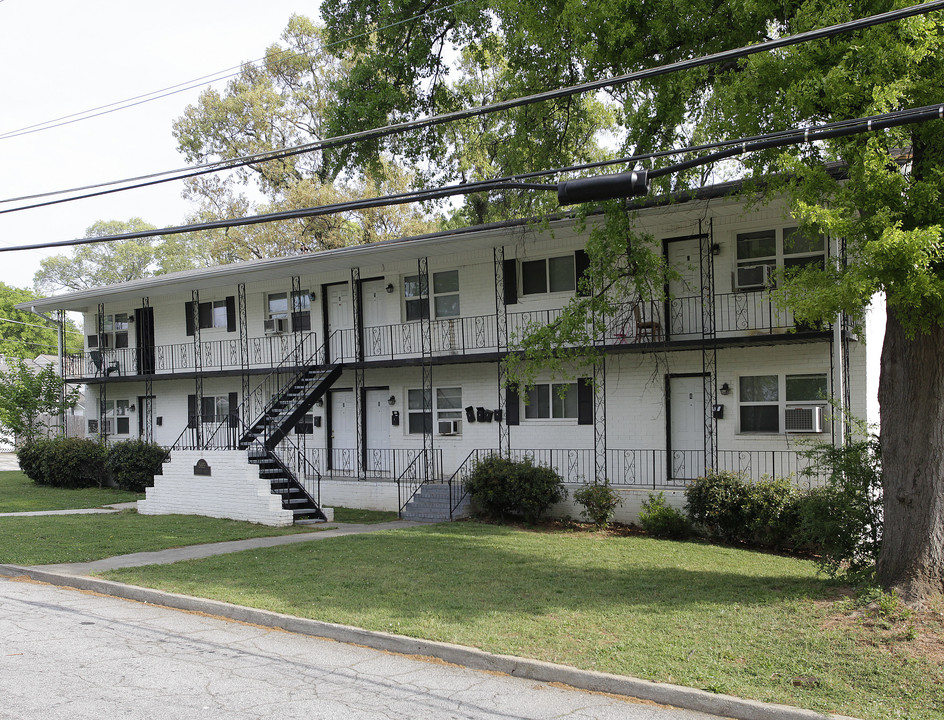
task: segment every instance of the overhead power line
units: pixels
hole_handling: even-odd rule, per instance
[[[113,242],[237,227],[295,219],[308,218],[372,208],[427,201],[494,190],[516,189],[559,192],[566,183],[550,184],[527,183],[524,179],[558,174],[566,170],[562,168],[516,176],[407,192],[326,205],[271,213],[243,218],[236,218],[104,236],[0,248],[0,252],[5,252],[73,246],[101,242]],[[746,152],[765,148],[808,142],[944,118],[944,103],[867,117],[729,141],[727,150],[653,171],[649,176],[663,175]],[[718,147],[716,143],[707,147]],[[632,162],[638,158],[627,158]]]
[[[1,210],[0,214],[32,209],[181,180],[271,160],[281,159],[313,151],[329,149],[439,125],[552,100],[560,99],[711,64],[727,62],[763,52],[813,41],[943,9],[944,0],[933,1],[790,36],[764,41],[757,44],[663,65],[622,75],[466,109],[324,139],[298,146],[249,155],[195,167],[187,167],[93,185],[1,200],[0,203],[17,202],[119,185],[119,187]]]
[[[274,57],[289,54],[299,56],[304,53],[285,48],[276,53],[180,83],[139,95],[16,129],[0,133],[0,141],[47,130],[98,117],[208,85],[223,80],[238,76],[245,66],[260,64]],[[472,0],[458,0],[450,5],[438,8],[391,23],[376,30],[381,31],[428,16],[432,16]],[[365,32],[323,45],[324,49],[365,37],[371,33]]]

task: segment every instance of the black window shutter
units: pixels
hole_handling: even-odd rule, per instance
[[[505,305],[517,304],[517,296],[518,292],[517,285],[517,261],[513,259],[507,259],[503,261],[503,279],[504,283],[503,292]]]
[[[197,415],[198,415],[196,398],[196,394],[190,394],[187,396],[188,406],[188,420],[187,427],[192,428],[196,427]]]
[[[575,251],[575,269],[577,294],[581,296],[587,296],[591,293],[586,289],[581,289],[581,281],[589,267],[589,258],[585,250],[580,249]]]
[[[227,321],[227,332],[236,332],[236,311],[235,296],[228,296],[225,298]]]
[[[213,328],[213,304],[209,302],[199,304],[199,322],[201,328]]]
[[[228,398],[229,427],[234,428],[238,426],[238,393],[234,392],[229,392]]]
[[[594,416],[593,401],[594,389],[590,378],[578,378],[578,425],[592,425],[594,422]]]
[[[507,425],[520,425],[520,403],[518,393],[516,389],[511,387],[506,387],[505,417]]]
[[[194,329],[193,314],[193,302],[191,301],[185,303],[185,311],[186,333],[187,336],[193,336],[195,331]]]

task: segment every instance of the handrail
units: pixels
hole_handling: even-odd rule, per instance
[[[479,454],[484,452],[490,455],[498,454],[498,450],[482,449],[473,449],[448,480],[450,508],[449,514],[450,520],[453,519],[456,510],[468,494],[463,480],[459,486],[462,491],[454,500],[453,489],[453,482],[466,468],[469,463],[474,457],[477,463],[479,458]]]
[[[416,483],[411,486],[407,486],[413,488],[408,497],[403,501],[401,489],[401,481],[413,467],[419,459],[424,458],[424,464],[428,469],[428,463],[426,460],[427,451],[425,448],[419,451],[412,461],[408,464],[402,473],[398,476],[396,480],[398,492],[398,501],[399,505],[398,512],[398,516],[402,516],[403,509],[412,499],[421,487],[429,481],[428,472],[422,482]]]

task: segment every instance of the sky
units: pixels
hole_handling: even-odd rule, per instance
[[[169,0],[154,4],[120,0],[0,0],[0,212],[17,205],[3,200],[185,167],[172,133],[172,123],[206,86],[63,126],[7,138],[6,133],[210,76],[263,56],[266,47],[276,41],[293,13],[317,17],[318,3],[311,0]],[[0,247],[84,237],[87,228],[99,220],[127,220],[135,216],[160,227],[181,224],[192,206],[181,197],[182,183],[171,183],[38,209],[0,214]],[[42,258],[67,251],[63,249],[0,253],[0,282],[29,289]]]

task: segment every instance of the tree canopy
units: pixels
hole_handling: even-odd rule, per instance
[[[886,535],[878,570],[882,583],[913,599],[944,592],[944,437],[932,430],[944,423],[944,378],[939,357],[944,356],[944,275],[941,196],[944,186],[942,121],[751,154],[714,169],[743,179],[742,192],[785,197],[804,230],[844,240],[842,261],[823,269],[808,268],[783,279],[781,297],[793,305],[798,320],[832,320],[840,310],[857,319],[876,292],[884,293],[888,308],[880,393],[885,484]],[[350,54],[350,68],[339,82],[337,107],[331,110],[331,129],[346,132],[449,110],[477,95],[471,89],[489,71],[497,93],[524,95],[626,73],[879,13],[905,5],[895,0],[692,1],[609,0],[593,3],[571,0],[471,0],[461,3],[372,3],[365,0],[326,0],[322,7],[330,38]],[[639,154],[859,117],[942,102],[944,25],[940,13],[932,13],[728,62],[626,84],[589,98],[557,100],[488,119],[487,143],[499,142],[486,171],[504,175],[542,169],[599,153],[596,144],[607,140],[614,156]],[[595,307],[581,298],[529,349],[534,362],[552,362],[555,349],[581,335],[587,315],[607,302],[606,289],[621,284],[621,294],[659,292],[665,270],[657,249],[634,231],[630,208],[613,203],[605,227],[592,235],[589,250]],[[461,176],[463,151],[445,129],[346,150],[339,163],[364,163],[388,153],[425,161],[433,168],[427,175]],[[694,169],[663,178],[654,190],[679,190],[704,183],[713,176]],[[665,157],[646,162],[650,169],[680,160]],[[832,163],[844,169],[842,177],[828,171]]]
[[[341,53],[333,54],[324,48],[322,29],[306,18],[293,15],[281,37],[283,43],[270,46],[261,65],[247,64],[222,92],[210,88],[173,125],[180,150],[189,162],[198,163],[232,159],[325,139],[326,108],[335,100],[332,89],[348,63]],[[190,221],[196,222],[329,204],[401,191],[410,183],[412,173],[382,157],[369,167],[349,167],[343,172],[324,163],[322,153],[313,150],[277,160],[253,163],[224,174],[189,179],[185,194],[199,205]],[[290,220],[199,233],[197,241],[206,246],[216,263],[308,252],[423,232],[432,227],[420,209],[400,206],[366,211]]]
[[[21,359],[12,361],[6,370],[0,370],[0,432],[13,435],[19,443],[28,443],[41,433],[46,432],[56,424],[54,417],[78,404],[79,392],[76,388],[63,388],[63,382],[52,365],[46,365],[41,368],[29,365]]]
[[[15,305],[35,299],[39,296],[29,289],[12,287],[0,282],[0,355],[10,358],[33,358],[40,354],[56,354],[58,345],[56,326],[31,313],[15,310]],[[82,343],[81,334],[72,322],[67,321],[66,351],[75,351],[81,349]]]
[[[56,255],[41,260],[39,269],[34,276],[34,286],[38,292],[49,294],[64,290],[78,291],[201,266],[209,263],[209,259],[200,256],[199,244],[192,239],[181,236],[171,236],[167,238],[150,238],[78,245],[71,255]],[[98,221],[86,230],[85,238],[92,238],[124,233],[152,230],[156,227],[136,217],[126,221]]]

